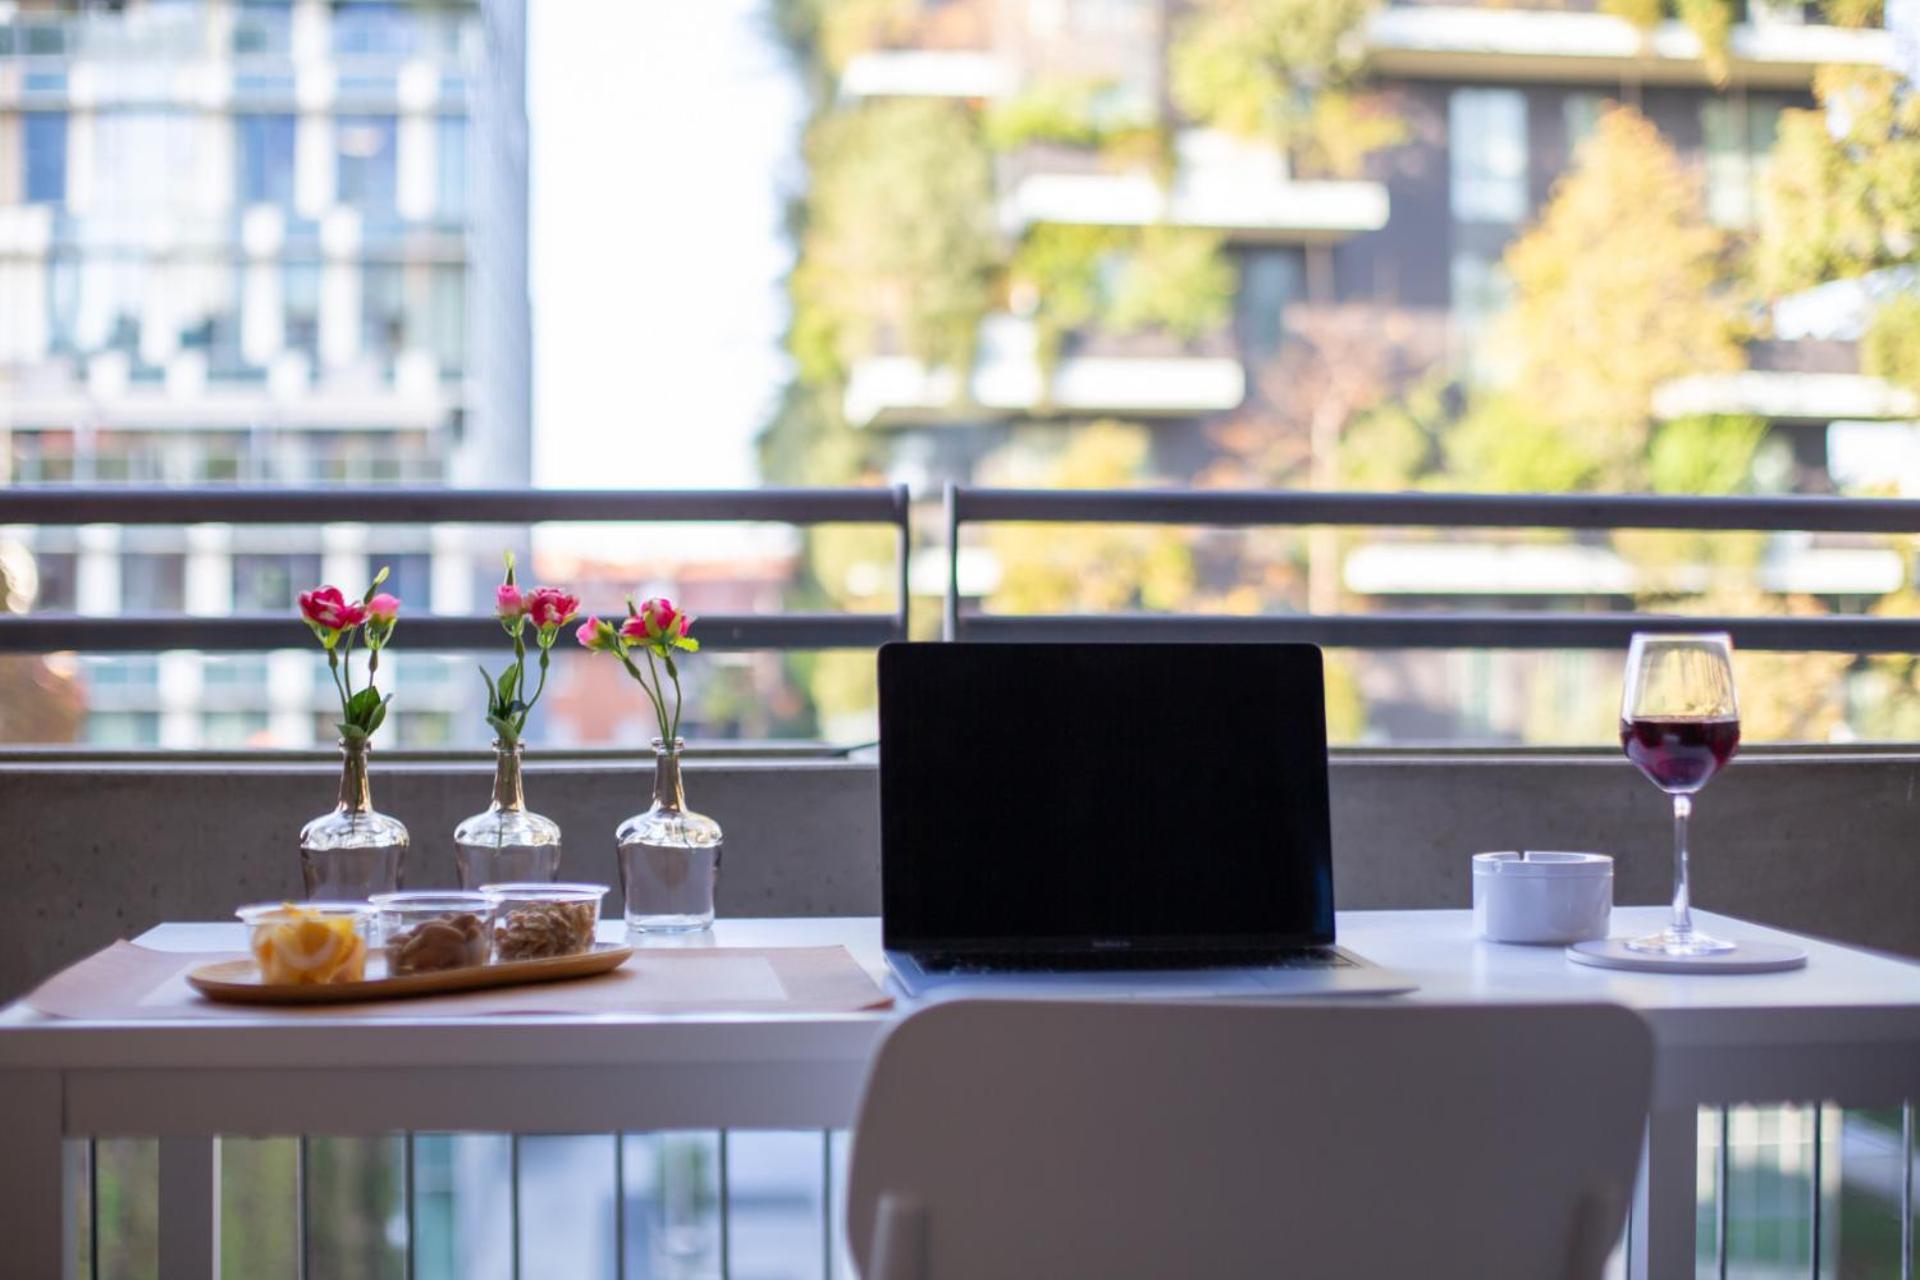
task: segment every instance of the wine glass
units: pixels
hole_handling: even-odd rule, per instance
[[[1731,663],[1732,641],[1726,633],[1635,633],[1632,638],[1626,667],[1620,732],[1624,753],[1651,781],[1672,796],[1674,814],[1675,884],[1670,925],[1659,933],[1627,941],[1628,949],[1672,956],[1694,956],[1730,951],[1736,944],[1696,932],[1691,921],[1687,835],[1693,797],[1736,753],[1741,732]]]

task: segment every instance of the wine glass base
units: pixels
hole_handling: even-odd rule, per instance
[[[1627,940],[1624,945],[1631,951],[1656,955],[1675,956],[1695,956],[1719,954],[1735,950],[1737,944],[1693,931],[1682,933],[1670,928],[1657,933]]]

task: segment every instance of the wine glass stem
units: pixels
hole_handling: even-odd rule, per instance
[[[1670,932],[1677,937],[1686,938],[1692,934],[1690,903],[1688,840],[1688,827],[1692,805],[1691,798],[1684,794],[1673,795],[1675,859],[1674,872],[1675,877]]]

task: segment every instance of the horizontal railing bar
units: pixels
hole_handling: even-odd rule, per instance
[[[1523,495],[1444,493],[1339,493],[1296,491],[972,489],[962,486],[953,491],[954,511],[960,523],[1009,522],[1178,524],[1227,527],[1305,525],[1610,529],[1623,528],[1882,533],[1920,533],[1920,500],[1786,496],[1695,497],[1662,495]]]
[[[1215,616],[1191,615],[959,615],[957,639],[999,642],[1123,641],[1308,642],[1333,647],[1367,649],[1624,649],[1635,631],[1727,631],[1740,648],[1789,652],[1883,653],[1920,651],[1920,618],[1832,616],[1769,618],[1624,614],[1505,613]]]
[[[197,649],[216,653],[306,648],[315,642],[306,627],[288,614],[258,614],[218,617],[168,615],[95,617],[59,614],[0,615],[0,653],[133,652]],[[898,617],[892,614],[796,614],[772,615],[700,615],[697,632],[703,647],[736,650],[869,649],[903,636]],[[471,651],[495,649],[506,642],[499,623],[491,617],[403,617],[396,639],[403,651]],[[571,635],[560,643],[574,648]]]
[[[804,525],[828,523],[904,523],[909,508],[905,487],[724,490],[612,490],[392,488],[237,488],[77,487],[48,485],[0,487],[0,524],[232,524],[415,523],[518,524],[567,521],[702,522],[760,521]]]

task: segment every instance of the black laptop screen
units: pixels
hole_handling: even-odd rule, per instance
[[[1089,645],[915,644],[886,646],[880,656],[884,930],[888,947],[1023,943],[1094,947],[1142,941],[1316,944],[1334,940],[1323,692],[1319,650],[1309,645]]]

